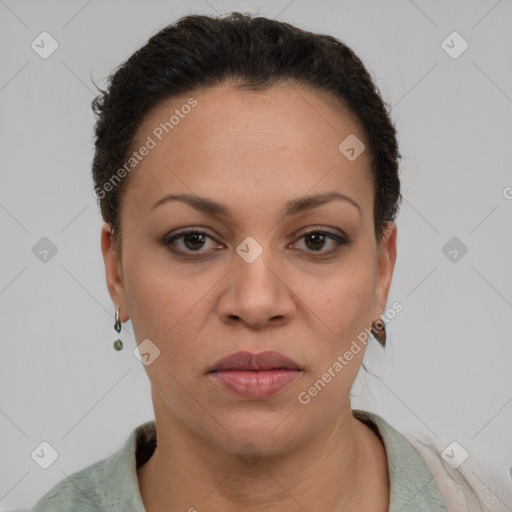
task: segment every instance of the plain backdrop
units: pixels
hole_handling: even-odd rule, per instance
[[[36,1],[0,0],[0,137],[1,143],[0,232],[1,236],[0,305],[2,335],[0,365],[0,508],[28,507],[60,480],[120,449],[134,427],[154,417],[145,369],[133,353],[136,343],[130,321],[122,326],[123,351],[114,351],[114,307],[107,292],[100,242],[101,217],[94,197],[91,174],[94,119],[90,104],[96,93],[91,79],[99,83],[158,30],[186,14],[220,14],[236,10],[288,21],[304,29],[332,34],[348,44],[363,59],[392,110],[404,158],[401,167],[404,200],[398,218],[398,256],[388,304],[399,301],[404,308],[388,325],[388,347],[383,352],[374,340],[369,346],[366,363],[376,376],[361,372],[353,390],[353,407],[377,412],[399,431],[419,432],[460,443],[470,454],[475,450],[485,455],[496,469],[506,475],[512,463],[512,128],[512,73],[510,64],[512,1],[347,0],[211,1]],[[59,453],[57,461],[44,470],[30,456],[45,441]],[[45,60],[31,47],[45,31],[59,44],[57,50]],[[50,244],[55,247],[42,262],[36,244]]]

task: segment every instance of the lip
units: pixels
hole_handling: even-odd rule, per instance
[[[280,353],[273,351],[268,351],[257,354],[241,351],[232,354],[218,361],[208,372],[214,381],[227,390],[248,399],[262,399],[275,395],[294,380],[302,373],[302,369],[296,362]]]
[[[217,361],[209,371],[234,370],[271,370],[278,369],[301,370],[300,366],[293,360],[276,351],[266,351],[258,354],[254,354],[246,351],[239,351]]]

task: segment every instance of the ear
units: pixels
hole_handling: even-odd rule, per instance
[[[378,320],[385,310],[396,259],[396,246],[397,226],[392,222],[387,222],[387,226],[377,252],[378,266],[378,272],[373,312],[372,313],[372,321]]]
[[[113,245],[113,237],[111,227],[104,221],[101,233],[101,246],[105,267],[106,282],[110,296],[116,309],[120,305],[120,321],[123,322],[128,319],[122,270],[122,265],[121,260]]]

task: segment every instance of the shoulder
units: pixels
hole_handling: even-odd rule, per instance
[[[468,442],[461,444],[441,438],[431,438],[422,433],[414,432],[398,432],[385,420],[377,414],[366,411],[353,410],[354,416],[373,424],[383,439],[387,453],[391,479],[391,492],[396,496],[403,495],[405,490],[406,501],[412,493],[416,506],[419,499],[428,507],[424,510],[433,510],[432,504],[436,503],[437,509],[449,512],[510,512],[512,508],[512,482],[505,472],[501,473],[491,467],[487,459],[482,455]]]
[[[106,504],[104,502],[101,486],[107,459],[103,459],[76,472],[60,481],[38,500],[36,504],[30,510],[24,509],[18,509],[11,512],[62,512],[72,510],[75,512],[91,512],[105,509]]]
[[[454,441],[428,437],[423,434],[408,432],[403,435],[420,454],[434,476],[447,507],[448,512],[485,512],[491,510],[495,512],[509,512],[512,508],[512,483],[503,470],[503,474],[491,466],[489,461],[473,446],[466,442],[462,444]]]
[[[140,425],[132,430],[123,447],[108,457],[102,459],[66,477],[60,481],[43,496],[35,504],[30,510],[18,509],[11,512],[80,512],[119,510],[125,512],[143,512],[144,508],[138,487],[137,466],[142,464],[150,457],[156,446],[156,428],[154,420]]]

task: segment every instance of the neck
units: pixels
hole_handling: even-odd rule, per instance
[[[141,495],[147,512],[159,510],[184,510],[261,511],[270,512],[286,510],[303,512],[307,510],[356,511],[388,511],[389,485],[386,454],[381,441],[371,429],[352,416],[349,401],[347,405],[321,434],[286,453],[241,460],[237,454],[225,450],[194,433],[173,416],[156,417],[157,433],[157,447],[149,461],[137,470]]]

